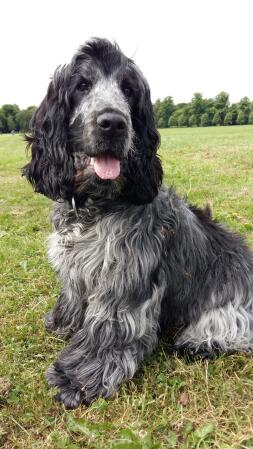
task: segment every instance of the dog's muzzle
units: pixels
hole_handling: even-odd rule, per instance
[[[126,148],[126,143],[129,138],[128,122],[124,115],[117,111],[103,111],[98,114],[96,120],[96,133],[100,142],[104,142],[97,154],[91,156],[89,165],[100,179],[107,180],[115,180],[120,174],[120,161],[124,155]]]
[[[112,138],[117,137],[124,137],[127,133],[127,122],[124,116],[121,114],[117,112],[106,112],[99,114],[97,118],[97,126],[99,131],[103,136],[107,137],[107,136]]]

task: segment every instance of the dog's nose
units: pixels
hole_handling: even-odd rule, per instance
[[[105,134],[115,134],[119,135],[123,133],[126,129],[127,128],[127,124],[126,120],[122,115],[115,112],[107,112],[100,114],[97,119],[97,124],[100,130],[101,131]]]

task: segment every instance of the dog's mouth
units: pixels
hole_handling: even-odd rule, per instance
[[[120,160],[114,153],[110,151],[106,151],[96,155],[96,156],[79,153],[74,153],[75,172],[75,182],[79,184],[83,182],[87,175],[87,171],[96,175],[99,179],[104,180],[114,180],[118,178],[120,174],[121,168]]]
[[[88,166],[95,171],[96,175],[101,179],[106,180],[113,180],[117,178],[120,174],[120,160],[111,152],[105,152],[96,156],[90,157],[90,160]]]

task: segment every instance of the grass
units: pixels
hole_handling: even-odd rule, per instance
[[[160,346],[141,368],[133,379],[121,387],[115,399],[110,401],[98,400],[89,408],[81,407],[74,411],[67,411],[53,400],[53,391],[47,389],[44,373],[65,343],[60,339],[46,333],[43,324],[43,314],[52,307],[59,290],[55,276],[47,262],[45,240],[50,231],[49,218],[51,203],[45,197],[33,194],[26,181],[20,177],[19,170],[25,162],[24,144],[19,136],[0,135],[0,262],[1,270],[0,311],[0,446],[4,449],[77,449],[81,448],[132,449],[174,448],[179,449],[241,449],[253,447],[253,357],[240,354],[221,357],[215,361],[190,363],[181,358],[166,356],[166,347]],[[189,200],[200,205],[209,202],[214,211],[214,216],[232,228],[244,234],[249,243],[253,248],[253,127],[249,126],[193,129],[171,129],[161,131],[162,141],[160,153],[163,161],[166,184],[173,184],[181,195],[187,195]]]

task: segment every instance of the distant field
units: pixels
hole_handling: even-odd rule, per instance
[[[0,447],[4,449],[77,449],[82,448],[99,449],[236,449],[253,448],[253,357],[239,354],[207,362],[187,362],[181,358],[165,356],[166,348],[161,345],[142,367],[133,380],[123,385],[113,401],[98,400],[89,408],[81,407],[75,411],[65,411],[62,406],[53,401],[53,391],[47,388],[44,373],[65,343],[60,339],[45,332],[43,324],[43,314],[52,307],[59,291],[55,276],[47,262],[45,240],[50,230],[49,221],[50,201],[42,196],[33,194],[30,186],[20,176],[20,169],[26,161],[24,144],[20,136],[0,135],[0,264],[1,268],[0,317]],[[173,184],[180,194],[187,195],[189,200],[201,206],[207,202],[212,206],[214,217],[242,233],[253,247],[253,126],[238,126],[189,129],[169,129],[161,131],[162,142],[160,152],[164,168],[166,184]]]
[[[201,206],[207,202],[212,206],[215,217],[235,229],[246,234],[253,244],[253,126],[237,126],[233,127],[192,128],[178,129],[170,129],[162,130],[162,136],[161,155],[165,173],[164,182],[175,186],[178,192],[188,196],[189,201],[196,203]]]

